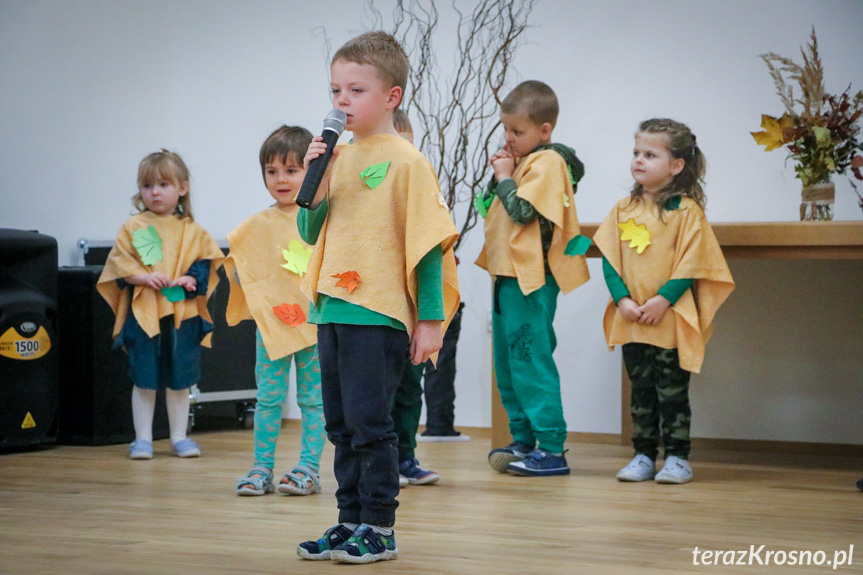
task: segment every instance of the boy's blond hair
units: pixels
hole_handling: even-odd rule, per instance
[[[548,123],[553,127],[555,127],[559,112],[558,100],[554,91],[545,83],[538,81],[525,81],[520,84],[507,95],[501,106],[501,112],[507,114],[526,114],[531,122],[537,125]]]
[[[413,133],[412,127],[408,115],[403,111],[399,109],[396,109],[393,114],[393,122],[395,130],[400,133],[410,132]]]
[[[410,68],[408,57],[400,45],[391,34],[381,31],[374,31],[357,36],[346,43],[333,55],[332,62],[342,60],[359,64],[369,64],[376,68],[382,79],[390,85],[400,87],[404,93]]]

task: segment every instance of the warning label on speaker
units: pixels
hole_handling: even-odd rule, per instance
[[[51,347],[51,343],[50,338],[46,330],[41,325],[32,337],[22,337],[15,328],[9,328],[0,338],[0,356],[18,360],[31,360],[40,358],[47,354]]]
[[[24,420],[21,426],[22,429],[28,429],[35,428],[36,424],[30,412],[27,412]]]

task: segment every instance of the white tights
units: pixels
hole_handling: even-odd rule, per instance
[[[152,442],[152,431],[156,397],[156,390],[144,389],[133,385],[132,400],[133,422],[137,439]],[[166,403],[169,422],[171,441],[173,445],[186,438],[190,401],[188,389],[176,390],[166,389]]]

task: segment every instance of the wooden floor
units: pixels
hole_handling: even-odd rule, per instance
[[[150,461],[130,461],[125,445],[97,447],[62,446],[0,456],[0,574],[250,574],[341,573],[353,569],[376,573],[438,574],[537,573],[627,574],[700,573],[830,573],[830,566],[693,566],[693,550],[749,551],[751,545],[775,551],[823,551],[828,561],[854,544],[853,564],[838,568],[837,573],[863,573],[863,494],[853,484],[863,473],[863,461],[848,458],[712,452],[694,453],[695,482],[682,486],[617,483],[613,474],[631,458],[627,447],[568,443],[571,476],[535,479],[496,474],[485,462],[490,440],[487,430],[467,430],[474,438],[468,443],[420,444],[417,457],[443,477],[438,486],[410,486],[401,493],[396,530],[401,557],[396,561],[356,567],[300,560],[294,551],[298,542],[317,537],[336,521],[331,444],[324,451],[323,494],[305,497],[268,496],[241,498],[234,494],[235,479],[251,466],[252,432],[230,429],[194,433],[204,452],[200,459],[184,460],[169,456],[169,442],[156,441],[156,457]],[[295,463],[298,451],[298,430],[294,422],[281,432],[276,472],[285,472]]]

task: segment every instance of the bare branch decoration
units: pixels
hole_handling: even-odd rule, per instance
[[[452,211],[460,203],[468,204],[465,219],[460,225],[457,249],[467,233],[478,223],[478,216],[471,200],[474,193],[490,176],[490,150],[500,124],[498,114],[503,89],[512,70],[511,63],[536,0],[479,0],[470,13],[463,12],[454,0],[450,6],[457,16],[456,43],[451,52],[456,61],[454,71],[444,78],[437,62],[441,49],[434,43],[439,31],[439,13],[434,0],[398,0],[394,9],[392,34],[400,42],[412,63],[406,95],[401,106],[404,111],[419,121],[413,131],[419,138],[418,146],[435,169],[444,198]],[[369,6],[378,29],[382,28],[383,19],[371,0]]]

